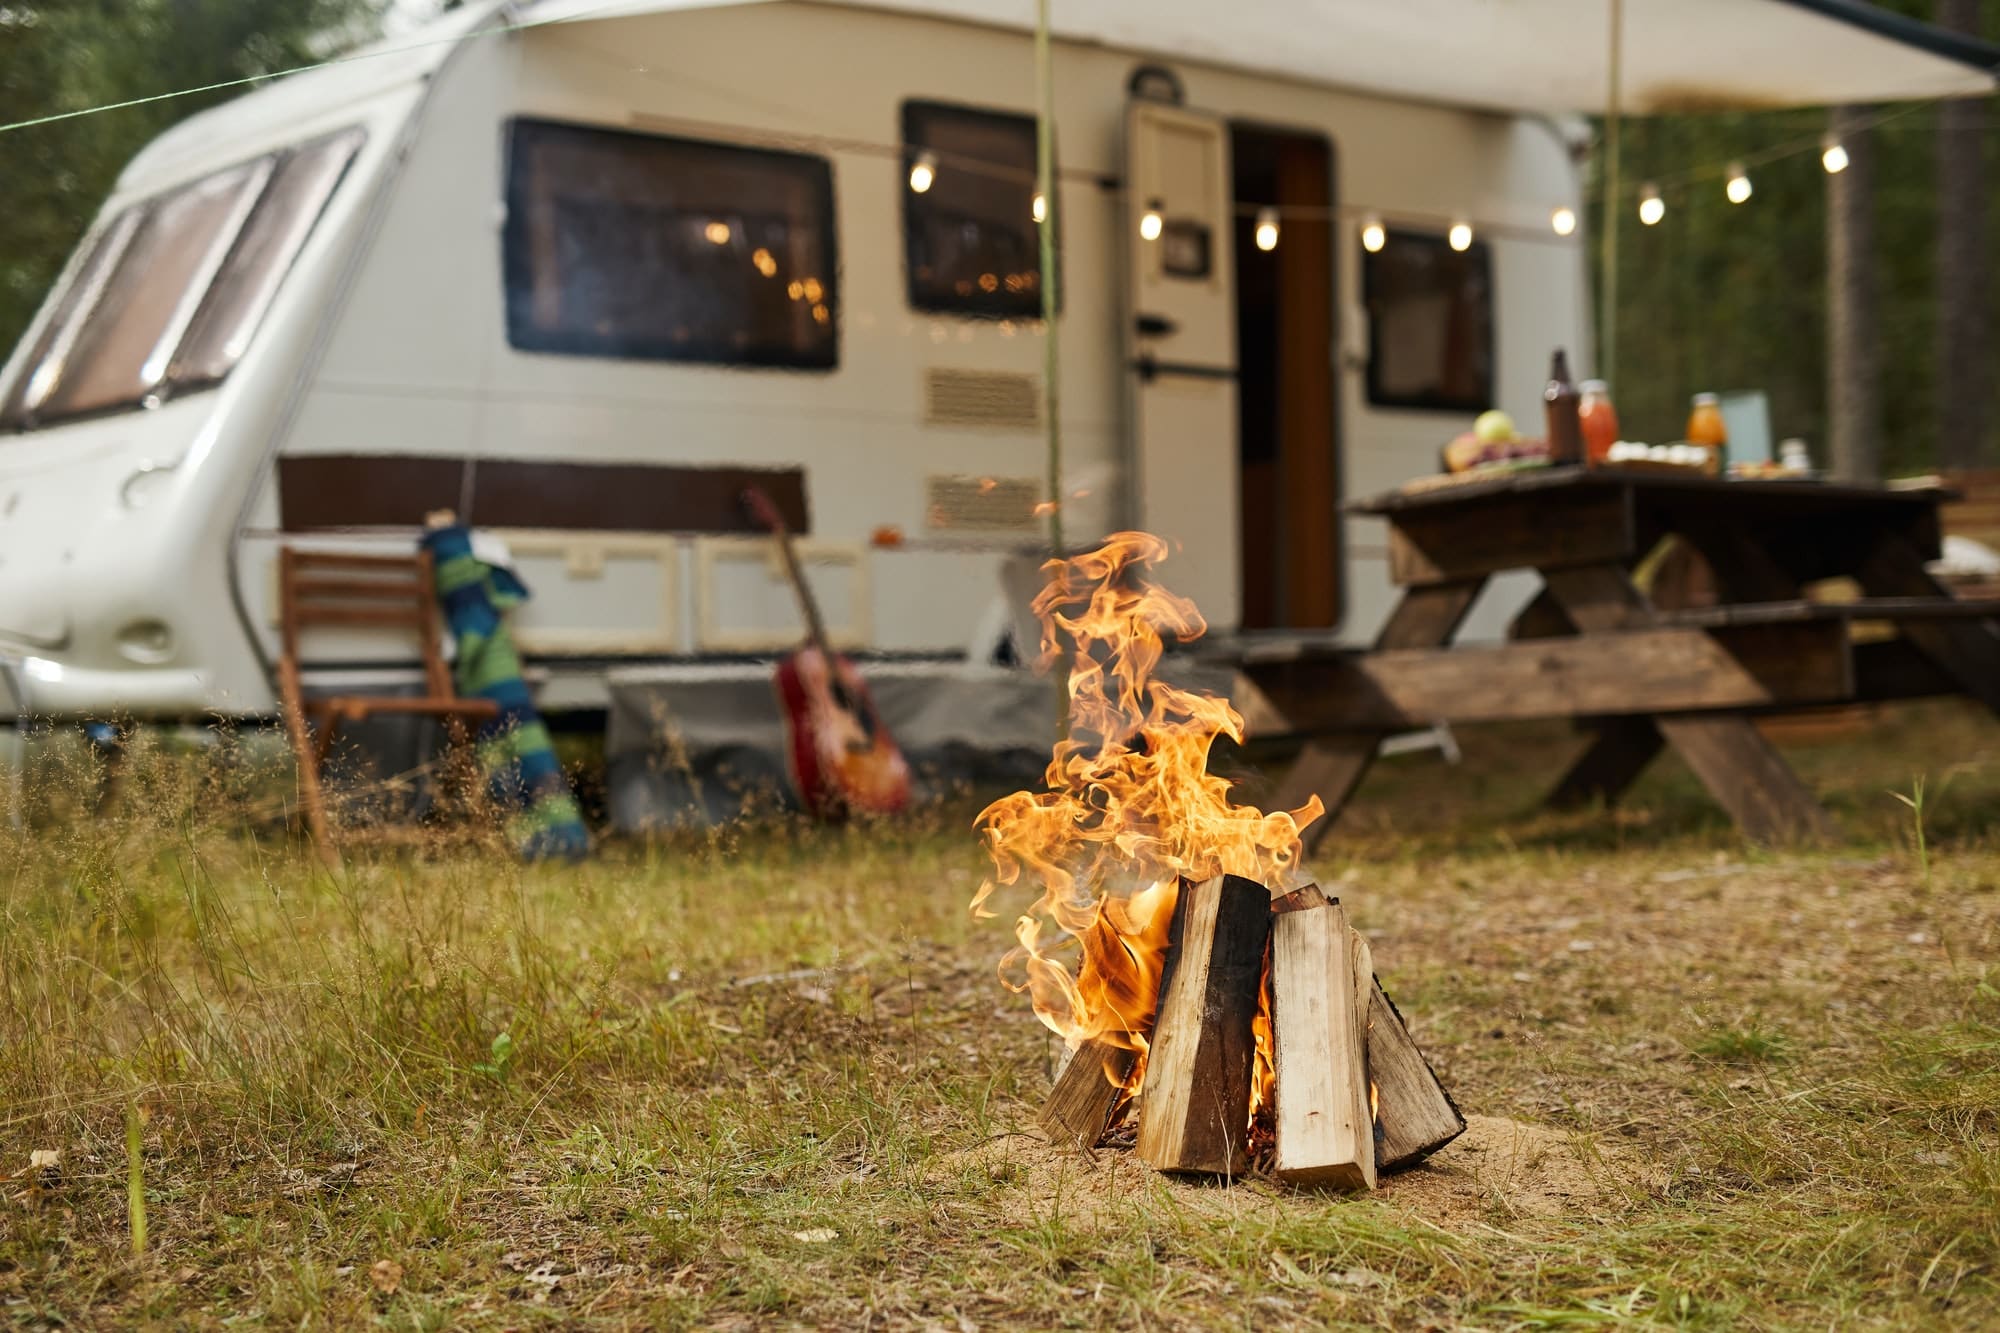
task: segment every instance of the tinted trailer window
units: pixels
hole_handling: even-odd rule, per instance
[[[504,255],[508,342],[521,350],[613,357],[823,369],[837,365],[837,273],[830,164],[821,157],[517,118],[511,125]]]
[[[1464,252],[1452,250],[1445,236],[1390,230],[1381,251],[1364,255],[1363,288],[1370,329],[1370,357],[1367,374],[1368,399],[1374,405],[1452,411],[1483,411],[1494,404],[1493,289],[1489,248],[1477,240]]]
[[[352,129],[227,169],[122,211],[101,229],[47,322],[0,412],[0,424],[20,428],[147,404],[218,383],[240,359],[364,137]]]
[[[918,310],[998,318],[1039,319],[1041,312],[1037,187],[1036,123],[1031,117],[912,100],[902,112],[906,267],[910,305]]]

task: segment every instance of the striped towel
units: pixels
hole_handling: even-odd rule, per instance
[[[520,659],[503,617],[507,610],[528,598],[527,588],[511,570],[484,562],[474,553],[472,535],[463,524],[429,530],[423,542],[432,553],[438,600],[456,644],[453,684],[461,697],[493,699],[500,707],[496,718],[482,727],[476,739],[478,758],[493,801],[512,812],[507,829],[524,859],[580,859],[588,852],[588,838],[577,804],[553,751],[549,732],[537,711],[522,676]]]

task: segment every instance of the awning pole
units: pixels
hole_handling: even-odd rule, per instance
[[[1057,325],[1058,298],[1055,247],[1058,197],[1053,186],[1053,86],[1050,35],[1050,0],[1038,0],[1035,54],[1038,95],[1037,118],[1037,193],[1043,204],[1039,228],[1039,264],[1043,334],[1043,408],[1046,424],[1048,525],[1052,555],[1062,556],[1063,540],[1058,332]]]
[[[1609,0],[1608,104],[1606,113],[1604,190],[1602,212],[1602,262],[1599,337],[1601,352],[1598,376],[1617,392],[1616,365],[1618,294],[1618,235],[1622,213],[1621,190],[1620,126],[1622,110],[1621,65],[1622,37],[1622,0]]]

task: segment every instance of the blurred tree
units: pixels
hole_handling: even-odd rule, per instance
[[[1821,463],[1829,460],[1827,258],[1828,182],[1817,152],[1826,112],[1806,109],[1757,113],[1714,113],[1632,118],[1625,121],[1618,332],[1621,383],[1613,387],[1624,432],[1636,440],[1670,441],[1681,437],[1692,392],[1762,389],[1770,396],[1773,437],[1803,436]],[[1938,364],[1940,171],[1938,147],[1941,106],[1892,106],[1873,109],[1888,118],[1867,133],[1873,145],[1876,284],[1875,339],[1883,359],[1880,387],[1881,468],[1890,476],[1938,466],[1941,396]],[[1723,196],[1723,166],[1787,145],[1798,152],[1750,169],[1755,194],[1740,206]],[[2000,172],[1971,177],[1956,177],[1986,199],[1984,253],[1995,251]],[[1960,294],[1986,312],[1988,327],[2000,326],[2000,290],[1991,266]],[[1659,226],[1641,227],[1634,213],[1638,188],[1646,181],[1659,181],[1669,211]],[[2000,122],[2000,104],[1974,99],[1962,114],[1989,145]],[[2000,0],[1980,6],[1980,37],[2000,41]],[[1931,18],[1936,0],[1884,0],[1884,7],[1918,18]],[[1994,354],[1989,349],[1977,373],[1992,386]],[[1989,414],[1987,458],[2000,456]],[[1593,226],[1600,225],[1602,200],[1592,200]]]
[[[384,0],[0,0],[0,125],[280,71],[314,62],[374,31]],[[0,211],[0,348],[11,349],[128,160],[141,146],[174,121],[245,91],[241,87],[185,96],[0,133],[0,179],[7,183],[7,207]]]
[[[1940,466],[1969,469],[1991,459],[1990,422],[1994,391],[1993,358],[1992,277],[1989,262],[1987,145],[1990,135],[1984,124],[1992,114],[1991,105],[1969,99],[1945,104],[1939,111],[1936,177],[1938,194],[1937,345]],[[1978,33],[1980,0],[1938,0],[1937,23],[1959,32]]]
[[[1832,472],[1843,480],[1872,481],[1881,478],[1882,374],[1884,354],[1880,330],[1874,181],[1876,149],[1866,107],[1837,107],[1831,112],[1830,127],[1847,151],[1849,166],[1827,180],[1828,335],[1826,341],[1827,367],[1828,454]]]

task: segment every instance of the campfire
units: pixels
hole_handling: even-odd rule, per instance
[[[988,806],[977,822],[996,869],[972,902],[975,914],[992,918],[995,898],[1012,890],[1039,891],[1014,924],[1016,943],[999,965],[1003,985],[1029,996],[1036,1016],[1065,1041],[1068,1055],[1040,1117],[1050,1139],[1092,1150],[1137,1118],[1132,1140],[1137,1156],[1159,1171],[1237,1176],[1258,1167],[1290,1182],[1369,1189],[1381,1173],[1417,1162],[1466,1128],[1374,974],[1368,943],[1350,926],[1339,902],[1308,881],[1299,832],[1322,812],[1317,797],[1296,811],[1265,812],[1230,800],[1230,782],[1207,769],[1217,739],[1242,740],[1242,719],[1227,700],[1176,687],[1154,677],[1168,638],[1191,642],[1207,628],[1194,604],[1158,585],[1150,571],[1168,552],[1156,536],[1121,532],[1096,551],[1044,565],[1049,582],[1035,602],[1045,667],[1068,655],[1068,734],[1055,745],[1043,792],[1017,792]]]

